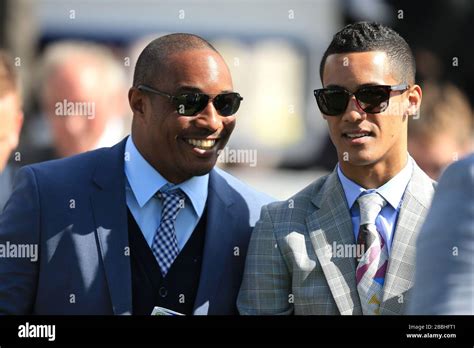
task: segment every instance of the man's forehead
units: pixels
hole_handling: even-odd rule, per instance
[[[170,54],[166,59],[167,63],[166,65],[172,70],[179,71],[192,68],[196,69],[204,67],[221,68],[227,68],[226,64],[221,56],[216,52],[210,49],[189,49]]]
[[[323,79],[324,85],[336,84],[337,85],[383,84],[389,82],[386,80],[391,80],[391,72],[387,54],[381,51],[371,51],[367,52],[357,52],[333,54],[328,56],[326,61]]]
[[[371,65],[378,66],[382,65],[386,63],[388,59],[386,52],[382,51],[369,51],[365,52],[358,52],[340,53],[336,53],[332,54],[327,57],[326,64],[330,62],[340,64],[344,67],[350,66],[350,64],[367,65]]]
[[[232,82],[229,69],[221,56],[217,53],[211,50],[205,49],[199,50],[191,50],[182,52],[182,54],[175,54],[170,56],[166,72],[167,79],[173,86],[173,88],[183,90],[204,90],[211,85],[219,85],[220,90],[232,89]]]

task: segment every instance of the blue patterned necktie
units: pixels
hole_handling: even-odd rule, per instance
[[[162,211],[160,224],[153,239],[152,247],[152,251],[160,267],[163,277],[165,277],[172,264],[178,255],[179,251],[177,239],[175,231],[175,221],[178,214],[181,209],[184,208],[184,201],[185,195],[180,189],[167,192],[157,192],[156,197],[162,200]]]
[[[388,260],[388,255],[387,246],[376,227],[375,221],[381,210],[387,203],[384,198],[376,192],[361,195],[357,200],[360,210],[360,224],[357,244],[363,247],[364,253],[360,259],[356,271],[356,275],[357,287],[364,315],[378,315],[382,298],[384,281]]]

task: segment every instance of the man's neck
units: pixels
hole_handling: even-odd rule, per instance
[[[167,170],[171,168],[166,168],[163,164],[156,160],[152,154],[148,151],[146,146],[139,141],[140,137],[134,138],[132,133],[132,140],[137,150],[146,161],[165,179],[170,183],[176,185],[180,184],[185,181],[189,180],[193,176],[186,176],[180,175],[174,170]]]
[[[408,154],[406,153],[398,159],[390,161],[386,160],[382,160],[376,163],[365,165],[357,166],[345,161],[339,161],[339,165],[344,175],[349,179],[366,189],[375,189],[382,186],[403,170],[407,163],[408,159]]]

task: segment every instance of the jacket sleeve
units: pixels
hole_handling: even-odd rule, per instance
[[[273,224],[268,210],[268,206],[263,206],[261,213],[261,218],[257,223],[252,234],[247,255],[243,280],[237,300],[237,306],[241,315],[285,315],[292,314],[293,310],[293,305],[290,298],[291,288],[291,276],[289,272],[275,236]]]
[[[39,236],[40,216],[39,198],[38,189],[33,169],[29,167],[23,167],[15,176],[13,192],[3,211],[0,215],[0,314],[7,314],[16,315],[31,314],[34,304],[39,266],[40,240]]]
[[[474,178],[474,154],[467,158],[459,161],[447,168],[441,178],[433,199],[431,207],[417,240],[416,270],[414,286],[412,290],[412,299],[410,303],[409,314],[424,315],[474,315],[474,202],[473,198]]]

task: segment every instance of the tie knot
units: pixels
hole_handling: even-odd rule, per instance
[[[162,220],[175,220],[180,209],[184,208],[185,204],[185,194],[179,189],[165,192],[159,191],[156,194],[157,198],[161,199],[163,205],[162,210]]]
[[[360,212],[360,225],[369,224],[375,224],[375,221],[381,210],[387,203],[383,197],[376,192],[371,192],[373,193],[363,194],[357,198],[357,202],[359,206]]]

